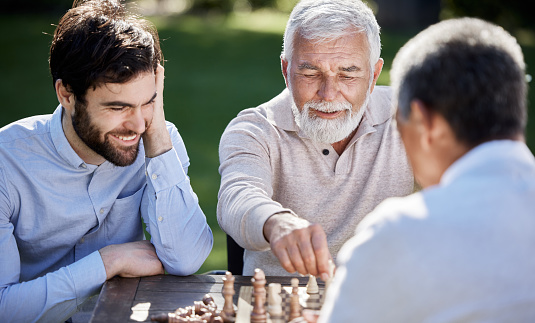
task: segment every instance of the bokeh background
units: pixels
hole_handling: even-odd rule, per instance
[[[189,177],[214,234],[215,240],[213,251],[199,272],[226,268],[226,239],[216,220],[217,195],[220,182],[218,152],[219,139],[228,122],[243,109],[263,103],[279,93],[285,87],[280,68],[279,56],[282,46],[282,36],[287,18],[297,0],[139,0],[128,5],[154,23],[159,31],[165,58],[166,76],[164,98],[167,119],[176,124],[185,141],[191,161]],[[1,101],[0,127],[26,116],[52,113],[58,105],[48,68],[48,51],[55,25],[72,4],[72,0],[3,0],[0,9],[0,97]],[[535,58],[535,20],[529,16],[528,0],[376,0],[368,2],[375,12],[382,29],[384,68],[378,83],[384,85],[389,84],[389,69],[396,52],[408,39],[430,24],[453,17],[472,16],[483,18],[499,24],[516,36],[523,49],[527,66],[527,78],[534,74]],[[526,135],[528,146],[535,152],[535,120],[529,123]],[[530,82],[529,112],[531,116],[535,110],[533,87]]]

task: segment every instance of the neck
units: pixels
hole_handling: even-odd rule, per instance
[[[343,153],[349,143],[355,134],[357,130],[358,126],[349,136],[342,140],[338,142],[331,144],[331,145],[335,151],[336,151],[339,156]]]
[[[105,160],[104,158],[96,153],[84,143],[81,139],[77,134],[72,124],[72,119],[65,109],[63,109],[62,114],[62,127],[68,142],[72,148],[76,153],[85,163],[93,165],[101,165]]]

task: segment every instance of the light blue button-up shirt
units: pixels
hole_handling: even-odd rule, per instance
[[[82,302],[99,291],[106,278],[106,272],[98,250],[107,245],[124,243],[143,239],[142,218],[151,236],[151,240],[166,271],[178,275],[190,275],[198,269],[211,251],[213,240],[212,234],[187,176],[189,161],[184,144],[175,126],[167,123],[174,149],[154,158],[145,158],[142,142],[137,160],[128,167],[117,167],[107,161],[99,166],[87,164],[72,149],[65,136],[61,123],[62,109],[60,105],[53,114],[27,118],[0,128],[0,317],[2,322],[60,322],[71,316]]]

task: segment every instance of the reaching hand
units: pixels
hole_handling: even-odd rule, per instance
[[[163,267],[156,253],[153,245],[148,241],[138,241],[123,244],[109,245],[99,250],[106,270],[107,280],[117,275],[124,277],[136,277],[156,275],[165,273]]]
[[[164,74],[164,66],[158,65],[155,75],[156,89],[157,95],[155,99],[153,111],[153,118],[142,137],[143,139],[145,150],[146,157],[155,157],[164,153],[172,149],[172,143],[166,126],[163,105]]]
[[[318,224],[312,224],[305,220],[286,213],[280,213],[272,216],[267,220],[264,226],[264,234],[270,243],[271,249],[285,270],[291,273],[297,272],[304,275],[309,274],[316,276],[321,276],[321,279],[325,281],[329,278],[329,260],[331,256],[329,251],[325,233],[322,227]]]

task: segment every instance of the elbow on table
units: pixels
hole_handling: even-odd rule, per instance
[[[166,272],[173,275],[182,276],[186,276],[191,275],[198,271],[204,262],[207,258],[211,251],[213,246],[213,237],[214,236],[210,235],[209,239],[206,239],[203,247],[197,247],[187,250],[185,254],[179,255],[174,255],[174,257],[160,258],[160,262],[161,261]]]

